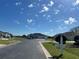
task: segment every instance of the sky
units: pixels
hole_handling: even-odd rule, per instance
[[[79,25],[79,0],[0,0],[0,31],[10,32],[11,33],[15,35],[21,35],[26,34],[26,35],[30,33],[41,33],[53,36],[54,35],[60,33],[66,32],[70,30],[70,29]]]

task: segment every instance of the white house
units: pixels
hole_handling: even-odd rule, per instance
[[[0,31],[0,40],[10,40],[8,39],[12,37],[10,36],[13,35],[7,32],[4,32]]]

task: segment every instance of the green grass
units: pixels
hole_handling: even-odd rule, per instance
[[[64,50],[64,54],[63,59],[79,59],[79,48],[67,48]],[[59,56],[60,54],[60,50],[56,47],[55,47],[53,43],[49,42],[50,43],[43,43],[43,44],[45,47],[49,52],[52,56]]]
[[[48,51],[49,51],[52,56],[56,55],[57,56],[60,54],[59,49],[58,49],[54,46],[53,45],[55,44],[53,44],[49,42],[50,43],[43,43],[43,44]]]
[[[25,38],[17,37],[13,37],[12,40],[14,40],[19,41],[17,40],[21,41],[25,40]]]
[[[10,38],[9,40],[0,40],[0,44],[8,44],[13,43],[19,41],[23,41],[24,39],[24,38],[12,37],[14,38]]]
[[[49,41],[53,41],[53,39],[48,38],[47,40]]]
[[[71,53],[71,54],[75,54],[75,55],[79,56],[79,48],[70,48],[68,49],[69,48],[65,49],[67,51]]]
[[[9,44],[14,41],[12,40],[0,40],[0,44]]]

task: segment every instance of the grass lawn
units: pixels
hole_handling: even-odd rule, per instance
[[[13,40],[0,40],[0,44],[9,44],[13,42]]]
[[[0,44],[7,44],[14,43],[15,42],[24,40],[24,38],[18,38],[14,37],[8,40],[0,40]]]
[[[63,59],[79,59],[79,48],[67,48],[64,50],[64,54]],[[43,43],[43,44],[45,47],[49,52],[52,56],[59,56],[60,55],[60,51],[59,48],[55,47],[53,43],[49,42],[50,43]]]
[[[17,40],[21,41],[25,40],[25,38],[17,37],[13,37],[12,40],[14,40],[19,41]]]
[[[72,54],[76,54],[75,55],[79,56],[79,48],[70,48],[68,49],[69,48],[65,49],[67,51]]]

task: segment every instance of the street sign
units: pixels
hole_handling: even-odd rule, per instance
[[[59,43],[60,45],[61,43],[61,35],[62,37],[63,44],[65,44],[67,39],[64,35],[60,34],[55,37],[55,41]]]
[[[61,53],[60,55],[62,58],[64,51],[64,44],[65,44],[67,39],[64,35],[60,34],[56,36],[55,41],[59,43],[60,53]]]
[[[60,50],[62,56],[63,54],[63,49],[64,51],[63,47],[64,49],[63,42],[63,38],[61,34],[60,41]]]

